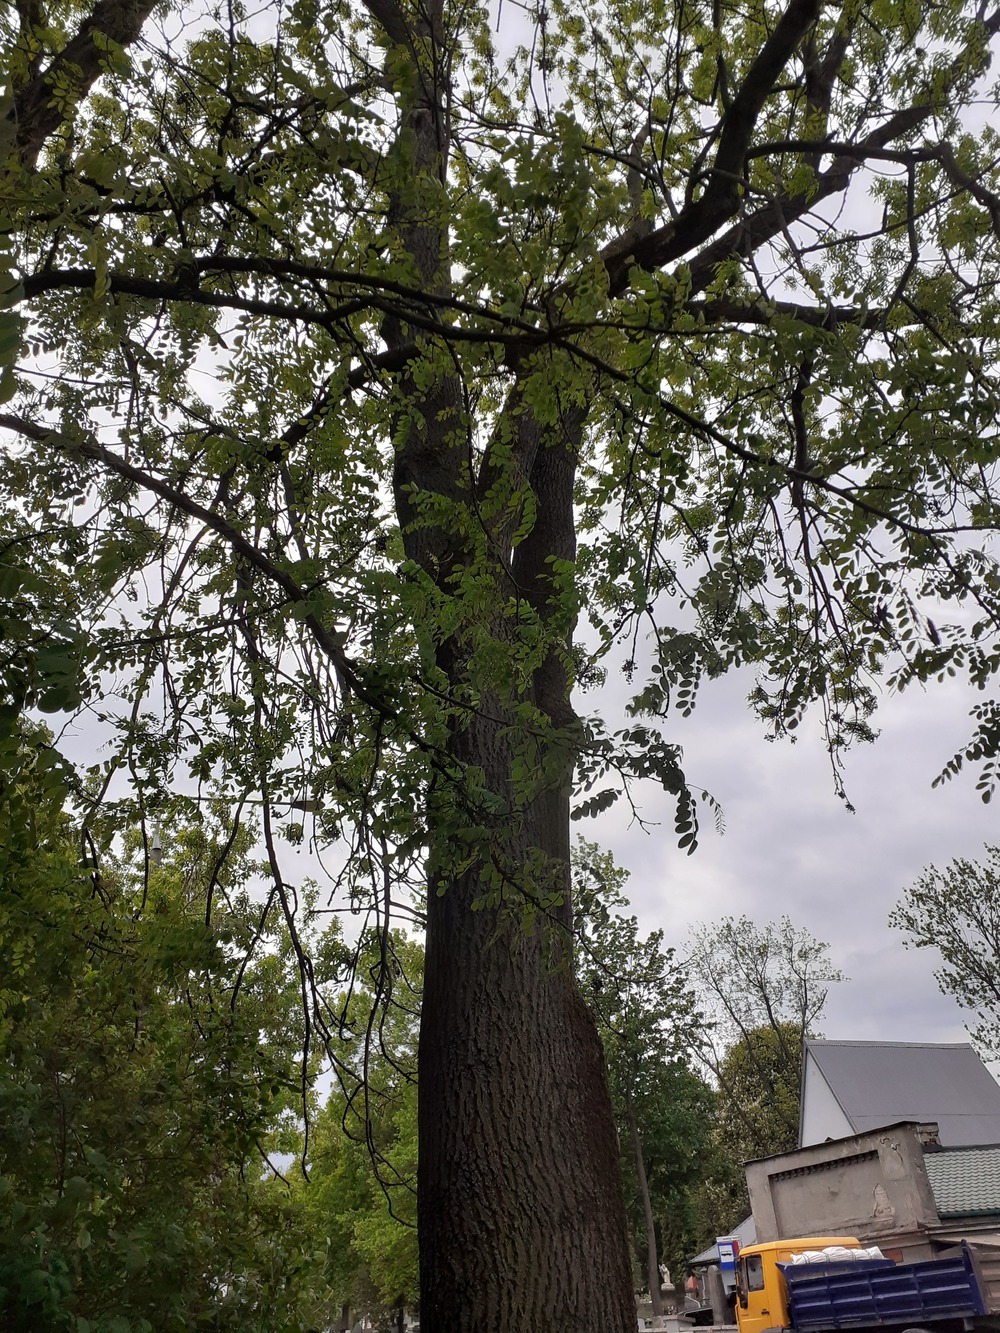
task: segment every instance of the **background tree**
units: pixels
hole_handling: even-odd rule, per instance
[[[816,1035],[815,1026],[825,1006],[829,985],[846,979],[829,959],[828,946],[793,924],[788,917],[759,927],[744,916],[705,924],[693,930],[688,964],[700,1002],[710,1021],[700,1052],[719,1089],[718,1131],[737,1162],[798,1147],[803,1041],[807,1035]],[[740,1201],[745,1200],[745,1184],[741,1176],[735,1183]]]
[[[247,965],[246,949],[261,914],[244,892],[250,839],[238,839],[217,878],[215,907],[206,923],[203,885],[221,851],[211,824],[174,831],[160,867],[137,870],[132,856],[111,867],[82,866],[62,805],[66,775],[46,735],[32,729],[6,744],[0,798],[0,1117],[0,1322],[12,1332],[64,1328],[74,1333],[150,1333],[155,1330],[301,1330],[312,1326],[325,1292],[305,1218],[270,1155],[283,1147],[300,1095],[300,1000],[281,931],[267,930],[264,949]]]
[[[657,778],[671,797],[679,843],[694,847],[697,809],[661,716],[691,706],[699,679],[745,662],[758,665],[757,709],[783,735],[819,700],[835,765],[848,740],[867,735],[877,675],[899,686],[954,669],[985,685],[994,671],[1000,576],[980,535],[995,529],[998,171],[988,67],[1000,11],[968,0],[678,4],[529,7],[524,45],[511,52],[486,5],[414,0],[296,0],[264,9],[173,0],[150,22],[146,0],[28,0],[0,14],[4,72],[0,294],[0,382],[8,440],[0,483],[18,502],[0,521],[3,680],[11,705],[87,711],[103,742],[84,816],[128,782],[143,817],[175,794],[259,807],[275,905],[294,932],[294,891],[278,833],[300,807],[346,904],[394,914],[426,894],[427,942],[420,1050],[421,1315],[426,1333],[522,1328],[624,1333],[634,1322],[615,1133],[597,1037],[567,964],[573,920],[568,822],[574,776],[597,812],[634,776]],[[605,657],[635,681],[629,726],[580,719],[571,696]],[[979,707],[974,752],[991,762],[1000,736],[996,703]],[[292,946],[310,1024],[317,1013],[308,955]],[[572,642],[581,607],[588,618],[586,652]]]
[[[721,1094],[720,1126],[740,1160],[792,1150],[798,1146],[801,1091],[803,1037],[803,1033],[795,1024],[785,1023],[776,1027],[767,1026],[754,1029],[727,1050],[719,1064],[719,1081]]]
[[[312,1234],[326,1237],[326,1279],[338,1308],[347,1306],[388,1321],[393,1311],[416,1308],[419,1298],[416,1220],[417,1136],[416,1064],[422,948],[397,932],[382,940],[370,935],[363,944],[357,985],[343,1003],[344,1027],[339,1052],[340,1078],[316,1122],[311,1139],[309,1181],[299,1185]],[[391,995],[384,992],[387,972],[395,978]],[[383,948],[392,956],[389,969],[382,965]],[[369,1023],[374,1029],[374,1040],[368,1040]]]
[[[642,937],[636,917],[624,915],[627,872],[616,866],[610,854],[580,839],[575,848],[576,971],[596,1021],[607,1063],[629,1193],[634,1196],[633,1215],[638,1214],[636,1252],[641,1256],[655,1316],[663,1313],[656,1220],[667,1218],[707,1164],[700,1158],[709,1133],[706,1113],[712,1100],[709,1090],[688,1065],[694,1048],[698,1045],[702,1023],[683,968],[659,930]],[[688,1234],[683,1222],[675,1218],[671,1233],[673,1260]]]
[[[675,1283],[680,1281],[690,1257],[740,1219],[719,1206],[718,1195],[729,1198],[728,1183],[736,1162],[715,1129],[719,1096],[689,1061],[663,1065],[647,1086],[637,1108],[649,1187],[656,1211],[661,1259],[667,1264]],[[627,1197],[635,1191],[630,1171],[626,1170]]]
[[[1000,1056],[1000,848],[987,845],[982,862],[957,858],[942,870],[930,866],[905,893],[889,916],[889,924],[906,933],[906,947],[938,950],[942,965],[934,974],[941,990],[956,999],[970,1016],[970,1034],[987,1059]]]

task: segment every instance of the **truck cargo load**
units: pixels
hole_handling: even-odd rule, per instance
[[[885,1259],[812,1265],[779,1264],[787,1287],[787,1307],[791,1325],[802,1333],[899,1325],[925,1325],[945,1320],[984,1317],[987,1312],[968,1247],[963,1245],[959,1255],[899,1265]]]

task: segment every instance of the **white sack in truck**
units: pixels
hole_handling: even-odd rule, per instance
[[[820,1250],[808,1250],[791,1254],[789,1262],[795,1265],[815,1263],[880,1259],[884,1257],[878,1246],[862,1247],[857,1248],[832,1245]]]

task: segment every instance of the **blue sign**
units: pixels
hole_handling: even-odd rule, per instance
[[[735,1273],[738,1244],[734,1237],[717,1237],[717,1243],[720,1268],[723,1273]]]
[[[717,1244],[719,1259],[719,1266],[723,1287],[726,1293],[730,1294],[736,1287],[736,1263],[739,1247],[737,1240],[733,1237],[717,1237]]]

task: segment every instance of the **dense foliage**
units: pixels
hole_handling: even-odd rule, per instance
[[[664,715],[692,708],[700,679],[746,663],[759,673],[752,701],[775,735],[789,735],[818,702],[834,767],[851,739],[869,737],[879,678],[901,687],[954,671],[985,690],[968,750],[989,793],[1000,746],[996,483],[1000,171],[991,60],[1000,13],[985,0],[775,0],[509,5],[413,0],[292,0],[255,7],[233,0],[21,0],[0,12],[0,429],[0,486],[16,500],[0,517],[0,724],[25,707],[78,715],[86,729],[79,811],[100,860],[110,855],[101,820],[137,828],[184,806],[183,823],[211,800],[225,811],[221,847],[235,847],[251,801],[258,803],[272,902],[284,921],[310,1035],[329,1036],[311,959],[296,930],[293,843],[317,852],[340,906],[377,913],[382,936],[403,911],[427,917],[419,1101],[422,1320],[427,1333],[522,1328],[624,1333],[633,1322],[614,1129],[596,1035],[567,965],[573,923],[568,816],[599,812],[644,777],[662,784],[681,848],[695,848],[699,807]],[[609,666],[632,682],[628,721],[579,717],[573,697]]]
[[[387,1318],[396,1307],[415,1308],[419,1300],[416,1225],[417,1115],[416,1054],[422,948],[395,932],[384,942],[391,960],[388,970],[382,964],[380,941],[369,937],[362,952],[357,984],[344,1005],[345,1023],[340,1047],[341,1075],[316,1122],[311,1136],[309,1181],[298,1186],[313,1235],[326,1237],[325,1279],[336,1304]],[[395,982],[391,996],[382,995],[387,970]]]
[[[415,1053],[421,950],[398,935],[388,940],[396,986],[390,996],[381,982],[380,943],[374,936],[361,941],[361,967],[350,991],[335,994],[353,962],[335,922],[319,933],[306,902],[299,923],[322,987],[342,1019],[330,1049],[336,1087],[318,1112],[320,1062],[301,1063],[301,997],[286,929],[261,917],[249,831],[241,835],[221,867],[215,821],[167,829],[159,862],[145,866],[138,835],[127,834],[98,868],[63,809],[69,773],[43,731],[18,728],[7,743],[0,796],[0,1119],[0,1323],[12,1333],[45,1329],[90,1333],[304,1329],[329,1325],[345,1306],[375,1315],[417,1300],[415,1219],[416,1119]],[[205,880],[217,875],[211,919],[204,917]],[[308,1140],[303,1137],[303,1111],[311,1115]]]
[[[0,791],[0,1116],[0,1319],[12,1333],[43,1328],[81,1333],[307,1328],[314,1316],[313,1249],[322,1247],[322,1234],[308,1234],[300,1211],[272,1164],[271,1153],[295,1142],[300,1090],[299,995],[280,930],[267,929],[265,947],[245,966],[246,951],[260,915],[241,882],[249,873],[246,838],[234,850],[216,884],[221,907],[205,920],[204,884],[220,848],[210,825],[175,832],[161,866],[144,870],[131,854],[116,863],[84,864],[63,809],[62,771],[47,737],[32,731],[8,747]]]
[[[719,1129],[735,1161],[742,1164],[748,1160],[796,1149],[799,1144],[803,1032],[790,1023],[753,1028],[726,1052],[719,1064],[718,1076],[721,1095]]]

